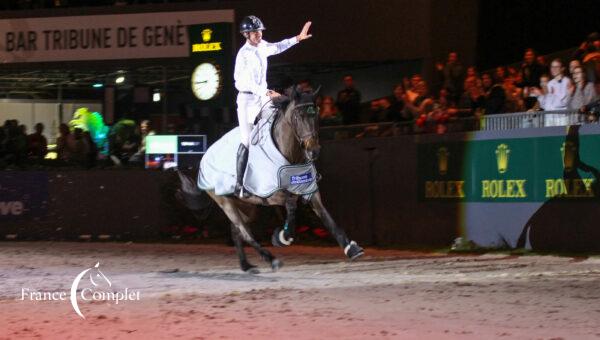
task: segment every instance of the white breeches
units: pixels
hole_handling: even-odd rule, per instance
[[[254,122],[262,107],[261,97],[256,95],[243,93],[239,93],[237,97],[237,115],[240,129],[241,141],[247,148],[249,144],[249,138]]]

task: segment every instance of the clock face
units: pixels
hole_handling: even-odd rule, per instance
[[[219,91],[221,80],[219,72],[216,66],[210,63],[202,63],[196,67],[192,75],[191,80],[192,90],[197,98],[204,101],[209,100],[215,97]]]

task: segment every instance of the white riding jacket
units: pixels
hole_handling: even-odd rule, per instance
[[[254,95],[260,97],[262,103],[268,102],[267,89],[268,89],[266,77],[268,64],[267,58],[272,55],[278,54],[286,50],[292,46],[298,43],[296,37],[293,37],[276,43],[272,43],[262,40],[256,47],[247,42],[239,49],[236,59],[234,73],[235,87],[241,93],[246,92],[250,92]]]

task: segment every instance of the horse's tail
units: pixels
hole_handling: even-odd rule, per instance
[[[176,195],[177,199],[184,205],[189,209],[195,212],[200,212],[210,210],[208,209],[211,205],[211,201],[208,195],[204,191],[200,190],[194,180],[189,176],[178,170],[177,169],[177,173],[180,179],[181,187],[177,190]]]

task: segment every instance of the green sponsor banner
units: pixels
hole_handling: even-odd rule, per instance
[[[579,135],[571,133],[567,136],[535,137],[507,139],[478,140],[443,143],[421,143],[418,148],[419,196],[420,200],[436,200],[460,202],[543,202],[554,197],[569,199],[583,199],[594,197],[592,186],[598,173],[596,169],[600,169],[600,135]]]

